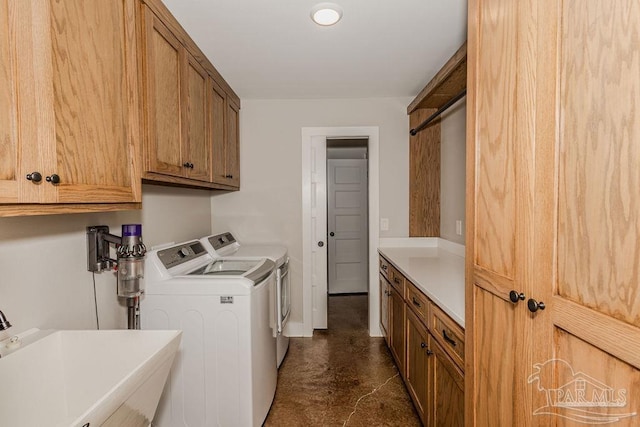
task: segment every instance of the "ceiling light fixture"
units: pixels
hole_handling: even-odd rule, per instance
[[[342,17],[343,12],[341,8],[336,4],[332,3],[319,3],[312,8],[311,13],[311,19],[317,24],[323,26],[330,26],[336,24]]]

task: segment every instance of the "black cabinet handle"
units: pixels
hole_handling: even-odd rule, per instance
[[[39,172],[35,171],[31,173],[26,175],[26,179],[33,182],[33,183],[37,183],[41,182],[42,178],[42,176]]]
[[[537,311],[540,310],[544,310],[546,307],[543,301],[539,302],[538,302],[534,299],[529,299],[527,303],[528,308],[532,313]]]
[[[423,350],[426,346],[427,345],[423,342],[421,342],[421,348],[423,348]]]
[[[386,265],[382,265],[382,267],[381,268],[386,271],[388,268],[388,266]]]
[[[427,349],[426,352],[427,356],[431,356],[433,353],[433,351],[429,349]]]
[[[421,307],[421,305],[418,300],[414,297],[412,297],[412,300],[413,304],[417,306],[417,307]]]
[[[229,174],[225,175],[225,179],[226,178],[232,179],[233,177],[233,175]]]
[[[513,290],[511,292],[510,290],[509,297],[510,301],[515,304],[519,302],[520,300],[524,300],[526,298],[524,293],[518,293],[517,291]]]
[[[329,234],[331,237],[335,236],[335,233],[334,232],[330,232]]]
[[[189,162],[185,162],[183,165],[183,167],[192,169],[194,168],[194,164]]]
[[[450,337],[449,336],[446,331],[446,330],[443,329],[442,331],[442,335],[445,340],[453,346],[456,346],[457,344],[455,340]]]
[[[399,278],[395,277],[394,278],[394,283],[399,284],[401,283],[401,280]]]
[[[47,182],[49,182],[54,185],[60,183],[60,178],[57,174],[53,174],[49,176],[48,176],[45,178]]]

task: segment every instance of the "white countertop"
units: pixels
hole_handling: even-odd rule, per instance
[[[377,251],[392,263],[391,264],[417,287],[457,323],[464,328],[465,316],[465,262],[464,257],[459,255],[460,251],[449,251],[442,247],[447,245],[437,245],[441,247],[380,247]]]

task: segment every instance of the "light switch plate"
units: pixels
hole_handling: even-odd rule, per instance
[[[388,231],[389,229],[389,219],[387,218],[381,218],[380,221],[380,230],[383,231]]]
[[[456,220],[456,234],[460,236],[462,235],[462,221],[460,220]]]

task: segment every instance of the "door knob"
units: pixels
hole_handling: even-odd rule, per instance
[[[323,241],[319,241],[318,244],[319,247],[323,247],[324,246],[324,242]]]
[[[524,300],[525,298],[525,294],[523,293],[518,293],[517,291],[513,290],[511,292],[510,290],[509,297],[510,301],[515,304],[519,302],[519,300]]]
[[[335,233],[334,232],[330,232],[329,234],[331,237],[335,236]]]
[[[42,180],[42,176],[39,172],[35,171],[31,173],[26,175],[26,179],[36,183],[40,182]]]
[[[54,185],[60,183],[60,178],[57,174],[53,174],[49,176],[48,176],[45,178],[47,182],[49,182]]]
[[[539,302],[538,302],[534,299],[529,299],[527,303],[528,308],[531,312],[535,312],[539,310],[544,310],[546,307],[543,301]]]

